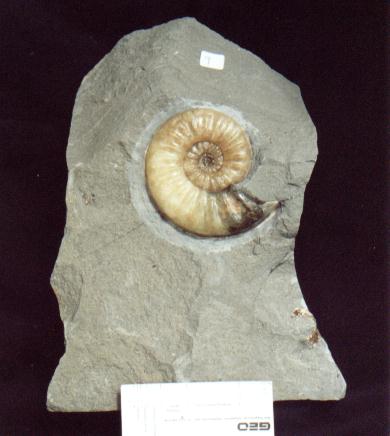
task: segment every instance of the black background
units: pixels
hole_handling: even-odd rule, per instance
[[[300,86],[306,106],[318,130],[319,157],[305,195],[305,205],[296,246],[296,269],[305,298],[348,384],[347,397],[339,402],[275,402],[276,435],[313,435],[380,436],[386,434],[386,403],[388,388],[388,330],[386,325],[387,299],[385,292],[385,135],[386,99],[385,76],[386,12],[385,3],[354,1],[206,1],[202,0],[160,1],[104,1],[17,0],[0,2],[0,352],[0,435],[120,435],[120,413],[92,413],[82,414],[50,413],[45,410],[46,390],[57,363],[64,351],[62,326],[55,297],[48,283],[63,233],[66,212],[64,200],[67,175],[65,153],[75,95],[82,78],[113,46],[122,36],[136,29],[149,27],[182,16],[193,16],[225,37],[258,55],[274,69]]]

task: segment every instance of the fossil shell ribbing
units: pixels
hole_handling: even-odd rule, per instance
[[[145,164],[145,174],[148,191],[159,212],[171,222],[185,231],[203,236],[224,236],[238,233],[247,229],[265,217],[261,206],[263,202],[253,198],[235,189],[235,185],[243,181],[251,169],[253,153],[249,138],[244,129],[231,117],[221,112],[207,108],[195,108],[175,115],[158,128],[153,136],[146,153]]]

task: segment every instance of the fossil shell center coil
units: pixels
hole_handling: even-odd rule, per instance
[[[195,108],[177,114],[169,119],[156,130],[147,149],[145,160],[145,173],[147,189],[156,208],[163,217],[186,232],[201,236],[229,236],[249,229],[269,215],[273,208],[263,208],[264,202],[239,191],[235,185],[243,181],[248,175],[252,165],[253,153],[249,137],[236,120],[226,114],[210,108]]]

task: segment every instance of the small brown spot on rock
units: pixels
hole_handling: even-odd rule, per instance
[[[312,345],[314,345],[318,343],[320,336],[319,332],[317,328],[315,328],[307,339],[308,342]]]
[[[313,316],[310,311],[306,308],[295,308],[293,311],[293,315],[297,317],[308,317],[313,318]]]

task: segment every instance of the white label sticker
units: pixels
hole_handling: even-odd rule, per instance
[[[222,70],[224,69],[225,56],[223,54],[219,54],[210,52],[203,50],[201,51],[200,60],[200,65],[204,67],[213,69]]]
[[[122,385],[121,392],[122,436],[215,436],[219,435],[234,436],[245,434],[256,431],[265,436],[274,436],[272,382],[250,381],[242,382],[207,382]]]

